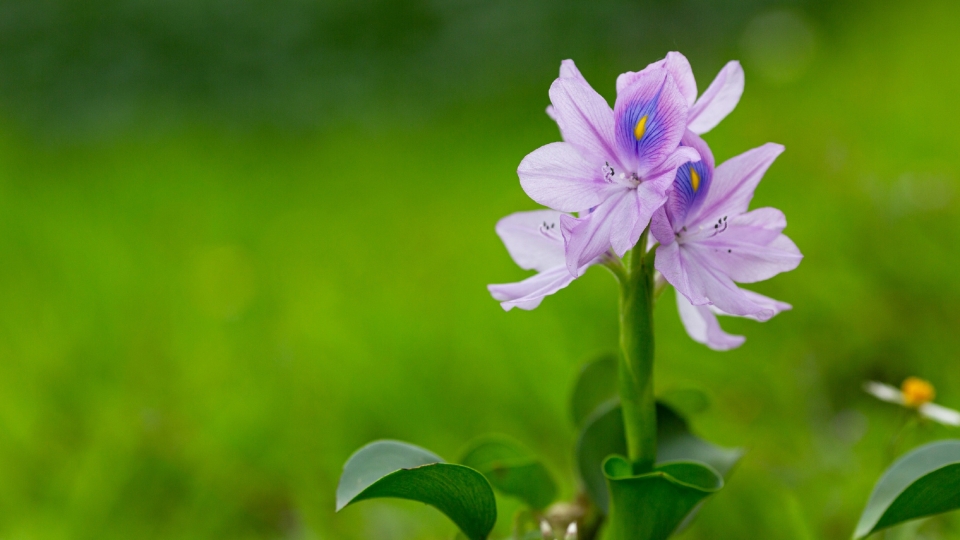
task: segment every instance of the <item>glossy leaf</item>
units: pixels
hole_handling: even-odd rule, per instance
[[[472,468],[483,474],[494,488],[507,495],[519,498],[532,508],[539,510],[545,508],[554,501],[557,495],[557,486],[548,469],[539,459],[520,443],[504,436],[489,436],[478,440],[471,445],[460,460],[462,464]]]
[[[694,462],[671,462],[657,465],[651,473],[633,475],[632,465],[622,456],[612,456],[605,461],[603,467],[610,492],[610,508],[607,538],[611,540],[663,540],[669,537],[695,508],[707,497],[722,488],[723,480],[720,474],[707,465]]]
[[[576,453],[578,468],[587,494],[605,513],[609,506],[609,497],[602,467],[604,460],[611,455],[625,455],[627,451],[621,410],[618,403],[611,403],[597,411],[587,422],[579,437]],[[658,403],[657,411],[658,425],[658,463],[673,461],[696,461],[704,463],[726,477],[742,455],[742,450],[722,448],[693,435],[684,419],[666,405]]]
[[[579,374],[571,396],[571,413],[575,426],[583,427],[585,421],[602,405],[618,399],[617,379],[618,375],[618,357],[616,353],[608,353],[583,366]]]
[[[948,440],[933,443],[917,448],[899,459],[885,472],[876,485],[856,528],[854,539],[863,538],[875,532],[909,520],[946,512],[960,508],[960,440]]]
[[[492,489],[482,474],[466,466],[446,463],[438,456],[422,448],[396,441],[376,441],[360,449],[346,462],[337,491],[337,511],[353,503],[367,499],[388,497],[418,501],[435,507],[449,517],[470,540],[484,540],[492,529],[496,521],[496,503]]]

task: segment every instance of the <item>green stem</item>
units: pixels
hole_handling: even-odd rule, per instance
[[[635,474],[651,471],[656,458],[656,409],[653,388],[654,339],[653,328],[653,303],[654,299],[653,268],[653,257],[645,253],[648,232],[644,232],[630,254],[625,279],[621,280],[620,313],[620,337],[619,390],[623,413],[629,458],[634,464]]]

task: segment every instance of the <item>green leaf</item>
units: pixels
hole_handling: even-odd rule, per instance
[[[657,459],[659,463],[671,461],[695,461],[707,464],[726,478],[743,454],[743,450],[738,448],[732,449],[724,448],[704,440],[692,434],[686,421],[670,407],[658,402],[657,418],[658,426],[658,450]]]
[[[607,537],[611,540],[664,540],[674,532],[692,510],[707,497],[722,488],[723,480],[720,474],[707,465],[694,462],[673,462],[657,465],[651,473],[635,475],[629,462],[621,456],[612,456],[604,462],[603,467],[611,495],[609,523]]]
[[[599,409],[589,418],[580,434],[576,447],[576,455],[578,470],[586,492],[590,499],[606,514],[609,507],[609,497],[602,465],[608,456],[615,455],[626,455],[627,447],[622,412],[619,403],[613,402]]]
[[[574,423],[577,427],[582,427],[584,423],[601,405],[618,399],[618,357],[616,353],[607,353],[584,365],[579,374],[571,396],[571,412]]]
[[[482,474],[466,466],[444,463],[442,459],[429,451],[403,442],[385,440],[371,443],[354,453],[345,464],[337,491],[337,511],[358,501],[375,498],[390,497],[418,501],[435,507],[449,517],[470,540],[484,540],[493,528],[497,518],[496,503],[492,489]]]
[[[711,401],[707,394],[703,391],[695,388],[680,388],[666,391],[658,397],[658,401],[662,402],[670,407],[674,410],[689,417],[695,414],[701,413],[708,409]]]
[[[545,464],[519,442],[504,436],[487,436],[472,443],[459,462],[483,474],[493,487],[505,494],[519,498],[532,508],[539,510],[545,508],[554,501],[557,495],[557,486]]]
[[[876,485],[856,527],[855,539],[863,538],[875,532],[906,521],[954,510],[960,508],[960,440],[947,440],[929,444],[916,449],[902,457],[887,469]]]
[[[604,460],[610,455],[625,455],[627,451],[621,410],[618,403],[610,403],[595,412],[588,420],[579,437],[576,450],[577,466],[587,494],[600,509],[607,513],[610,504],[607,486],[602,467]],[[742,455],[742,450],[722,448],[693,435],[684,419],[668,406],[658,402],[657,408],[658,428],[658,463],[673,461],[696,461],[705,463],[726,478]]]

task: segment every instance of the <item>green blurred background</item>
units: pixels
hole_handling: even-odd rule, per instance
[[[403,438],[453,459],[471,437],[492,431],[510,434],[545,455],[571,497],[574,437],[565,400],[579,365],[616,344],[616,284],[598,268],[531,312],[502,312],[484,285],[523,279],[492,230],[500,216],[537,207],[520,189],[515,170],[525,153],[560,137],[544,111],[561,59],[573,58],[595,88],[612,101],[615,77],[679,49],[690,58],[702,91],[728,59],[743,61],[747,90],[735,112],[706,137],[720,161],[771,140],[787,147],[761,184],[753,206],[779,206],[806,258],[798,270],[753,287],[795,307],[768,323],[724,319],[725,329],[749,337],[743,348],[713,353],[685,336],[669,291],[657,307],[658,388],[706,388],[715,406],[692,421],[701,436],[750,450],[728,487],[708,503],[685,539],[847,539],[875,480],[890,458],[889,442],[904,413],[861,392],[866,378],[896,384],[910,374],[934,381],[942,404],[960,409],[959,162],[960,6],[954,2],[687,0],[566,2],[219,0],[6,0],[0,3],[0,539],[219,538],[376,539],[449,538],[454,527],[423,505],[372,501],[333,514],[339,468],[354,449],[375,438]],[[926,522],[925,538],[960,537],[958,515]],[[892,451],[959,433],[940,426],[924,426]]]

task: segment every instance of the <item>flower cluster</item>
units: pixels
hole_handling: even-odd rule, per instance
[[[787,224],[783,213],[770,207],[747,211],[757,184],[784,147],[771,143],[749,151],[716,166],[708,145],[700,136],[717,125],[738,104],[745,80],[739,62],[729,62],[700,97],[689,62],[681,53],[673,52],[643,70],[620,75],[616,81],[617,98],[613,108],[588,84],[571,60],[562,61],[559,78],[551,85],[549,114],[558,124],[563,141],[548,144],[525,156],[517,170],[523,190],[535,201],[550,209],[509,214],[495,228],[518,266],[539,273],[521,282],[487,287],[504,308],[535,309],[543,298],[567,286],[593,264],[615,265],[649,231],[648,249],[655,249],[656,280],[675,286],[679,313],[687,332],[694,340],[721,351],[742,345],[744,337],[730,335],[722,331],[715,315],[733,315],[764,321],[791,306],[738,287],[736,283],[754,283],[795,268],[803,257],[793,242],[781,233]]]

